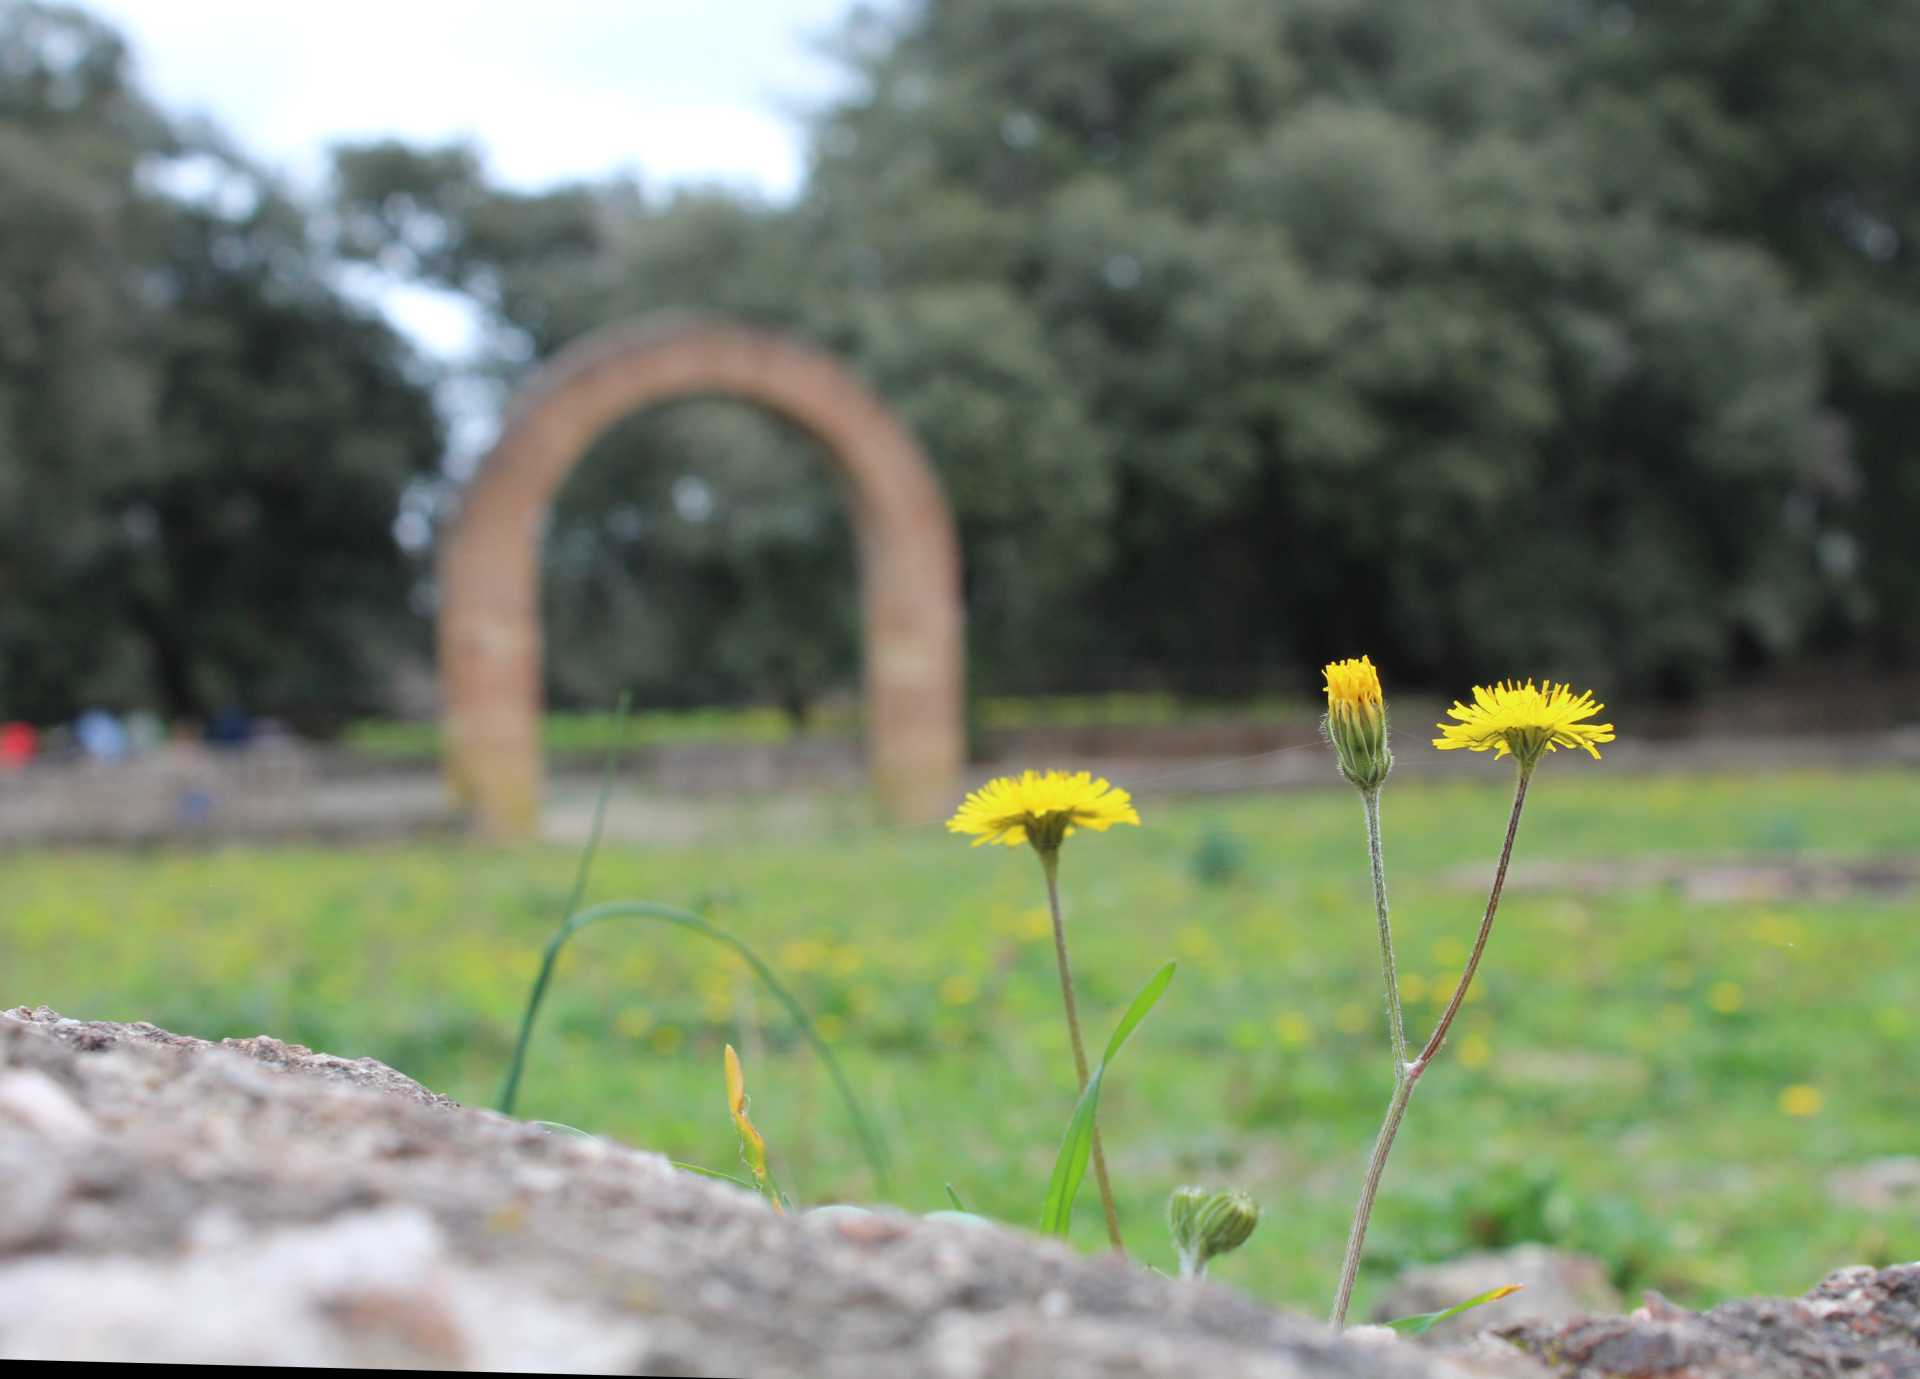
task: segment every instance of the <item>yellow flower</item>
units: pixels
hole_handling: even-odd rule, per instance
[[[1443,735],[1433,740],[1436,749],[1494,750],[1497,757],[1513,755],[1525,769],[1533,767],[1543,753],[1565,748],[1583,749],[1598,760],[1597,744],[1614,741],[1614,725],[1582,723],[1605,707],[1593,701],[1590,690],[1574,695],[1569,685],[1547,682],[1537,689],[1531,679],[1523,685],[1511,681],[1473,689],[1474,704],[1470,707],[1456,701],[1449,713],[1458,722],[1436,724]]]
[[[1797,1084],[1785,1088],[1779,1095],[1778,1104],[1782,1112],[1791,1117],[1804,1118],[1818,1114],[1823,1107],[1823,1095],[1817,1087],[1805,1084]]]
[[[970,794],[948,822],[949,832],[974,835],[973,846],[996,842],[1013,848],[1029,841],[1043,853],[1057,850],[1062,840],[1081,826],[1102,832],[1118,822],[1137,825],[1141,822],[1127,792],[1083,771],[1071,774],[1055,770],[1039,773],[1028,770],[1020,778],[998,777]]]
[[[1381,684],[1369,657],[1329,663],[1323,670],[1328,708],[1324,726],[1326,736],[1335,749],[1342,774],[1362,791],[1377,791],[1386,778],[1392,764]]]

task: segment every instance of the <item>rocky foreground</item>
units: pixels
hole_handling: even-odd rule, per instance
[[[1237,1379],[1460,1379],[1461,1375],[1920,1379],[1920,1267],[1840,1272],[1800,1300],[1751,1300],[1697,1315],[1654,1301],[1635,1314],[1536,1324],[1436,1351],[1377,1337],[1332,1341],[1317,1322],[1276,1314],[1223,1286],[1191,1286],[1016,1231],[899,1216],[781,1218],[750,1194],[673,1170],[661,1156],[564,1136],[451,1102],[374,1060],[347,1061],[264,1037],[215,1045],[145,1026],[68,1020],[44,1008],[0,1012],[0,1358],[428,1367],[822,1379],[1124,1376]]]

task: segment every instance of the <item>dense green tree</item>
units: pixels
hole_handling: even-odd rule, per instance
[[[1670,168],[1664,197],[1677,217],[1766,251],[1789,275],[1819,330],[1826,426],[1810,465],[1812,483],[1793,508],[1793,521],[1816,539],[1833,616],[1827,630],[1835,640],[1864,624],[1884,658],[1910,665],[1920,660],[1920,542],[1913,537],[1920,506],[1920,85],[1920,5],[1846,0],[1812,7],[1785,0],[1739,0],[1722,5],[1616,3],[1586,11],[1579,87],[1595,124],[1623,149],[1625,166]]]
[[[860,56],[867,93],[823,121],[809,197],[820,245],[855,242],[885,292],[988,277],[1006,286],[1077,394],[1088,468],[1116,488],[1111,557],[1090,595],[1101,643],[1120,659],[1200,684],[1233,684],[1272,666],[1306,666],[1355,644],[1387,648],[1407,671],[1457,675],[1493,662],[1684,686],[1752,647],[1793,647],[1815,607],[1813,550],[1780,514],[1804,484],[1821,366],[1809,313],[1764,253],[1667,211],[1610,171],[1610,149],[1564,92],[1585,38],[1542,5],[1486,2],[1137,5],[1118,0],[928,0]]]
[[[406,598],[418,575],[392,536],[403,489],[436,469],[442,444],[431,396],[401,340],[370,311],[353,305],[331,282],[303,210],[210,130],[173,130],[128,80],[125,48],[110,30],[70,8],[0,3],[0,431],[0,712],[57,719],[92,701],[198,717],[228,702],[314,720],[378,703],[395,653],[424,641]]]

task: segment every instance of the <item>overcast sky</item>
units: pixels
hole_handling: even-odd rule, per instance
[[[713,182],[779,200],[794,194],[804,173],[804,114],[844,89],[844,75],[814,45],[851,11],[855,0],[299,0],[79,0],[130,38],[140,83],[171,113],[209,115],[249,153],[314,188],[326,170],[325,151],[335,141],[392,135],[418,143],[468,136],[481,148],[494,179],[522,188],[631,170],[646,187]],[[342,285],[372,300],[429,353],[460,356],[473,343],[478,321],[465,301],[433,290],[365,280],[364,275]]]
[[[250,151],[307,179],[318,174],[329,141],[391,134],[422,142],[469,134],[483,147],[495,177],[521,188],[631,168],[647,183],[715,181],[784,199],[803,174],[800,113],[840,90],[839,70],[809,46],[853,8],[850,0],[326,0],[80,0],[130,36],[143,82],[170,111],[209,113]]]

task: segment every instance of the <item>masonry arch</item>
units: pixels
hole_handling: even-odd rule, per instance
[[[759,404],[813,435],[847,483],[860,572],[864,712],[869,779],[890,818],[922,822],[951,804],[962,762],[964,654],[959,549],[950,509],[924,451],[896,417],[840,363],[816,349],[782,336],[713,318],[671,317],[604,328],[562,349],[518,394],[500,436],[464,493],[440,560],[438,638],[445,769],[453,795],[490,837],[524,837],[537,830],[544,772],[540,741],[543,642],[539,613],[540,543],[551,498],[591,444],[621,418],[653,404],[690,396],[718,395]]]

